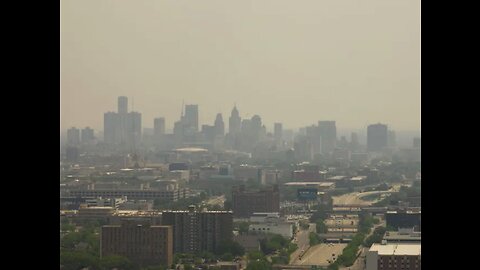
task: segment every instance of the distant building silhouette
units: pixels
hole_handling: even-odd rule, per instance
[[[184,128],[185,127],[188,131],[189,133],[193,133],[198,132],[199,128],[199,123],[198,118],[199,120],[198,111],[198,105],[185,105]]]
[[[358,138],[358,134],[354,132],[351,133],[350,150],[353,152],[355,152],[359,150],[360,146],[359,140]]]
[[[163,117],[159,117],[161,118],[155,118],[154,121],[154,136],[155,138],[159,138],[161,135],[165,134],[165,118]]]
[[[229,133],[232,134],[236,134],[240,132],[241,130],[241,119],[239,115],[239,113],[235,105],[234,108],[232,110],[231,115],[229,119]]]
[[[336,146],[337,136],[336,126],[336,122],[334,121],[318,121],[318,126],[320,138],[320,142],[321,146],[320,147],[321,151],[319,151],[323,154],[328,154],[332,153]]]
[[[378,152],[383,150],[387,147],[388,139],[388,132],[387,125],[382,124],[378,123],[378,124],[369,125],[367,129],[367,150],[370,152]]]
[[[141,114],[138,112],[128,112],[128,98],[123,96],[118,98],[118,112],[108,112],[104,114],[104,142],[110,144],[121,144],[131,148],[140,142],[142,134]]]
[[[215,124],[214,122],[215,132],[215,136],[223,136],[225,133],[224,121],[223,120],[221,112],[216,115]]]
[[[81,134],[81,142],[84,144],[88,144],[92,143],[95,139],[94,134],[94,130],[89,127],[85,127],[87,128],[82,129]]]
[[[72,146],[76,146],[80,144],[80,130],[74,127],[73,127],[67,130],[67,145]]]

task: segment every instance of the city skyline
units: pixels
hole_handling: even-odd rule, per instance
[[[184,4],[178,1],[121,3],[109,1],[61,1],[61,128],[89,126],[100,131],[103,124],[100,116],[107,111],[115,111],[117,96],[127,96],[131,100],[129,106],[143,114],[143,127],[153,127],[153,118],[165,117],[167,130],[172,129],[174,121],[179,117],[181,104],[199,104],[199,124],[210,124],[219,112],[225,117],[236,103],[244,119],[256,114],[261,115],[263,122],[273,127],[273,123],[282,122],[284,128],[299,128],[321,120],[335,120],[339,126],[349,129],[362,129],[373,123],[387,123],[396,130],[420,130],[420,3],[416,1],[387,2],[376,0],[370,0],[364,3],[331,1],[311,2],[305,6],[291,2],[275,1],[276,5],[245,1],[233,4],[212,1]]]
[[[342,137],[349,136],[353,133],[359,134],[362,139],[366,139],[370,126],[381,125],[385,125],[390,132],[399,133],[398,143],[403,146],[410,145],[412,138],[420,137],[420,130],[416,131],[399,131],[395,130],[387,123],[370,123],[365,127],[358,129],[338,128],[338,134],[334,134],[337,132],[336,121],[328,120],[330,121],[319,120],[318,125],[333,125],[334,130],[332,130],[333,134],[329,136],[338,140]],[[96,133],[96,139],[103,139],[102,141],[113,141],[113,131],[112,120],[106,120],[118,114],[130,115],[131,114],[137,114],[140,118],[137,123],[142,123],[141,114],[138,110],[132,111],[128,104],[129,100],[128,97],[120,96],[117,99],[117,109],[113,111],[104,112],[104,128],[95,131],[88,126],[84,128],[89,129],[89,132]],[[184,105],[181,111],[179,118],[172,121],[175,126],[183,121],[191,122],[192,127],[194,132],[204,132],[204,128],[214,128],[218,121],[222,119],[222,114],[218,113],[214,121],[208,123],[197,123],[199,108],[198,104],[181,104]],[[163,117],[156,117],[153,121],[153,127],[140,124],[136,132],[145,135],[173,134],[175,133],[175,128],[166,128],[167,120]],[[295,129],[289,128],[284,129],[291,131],[296,136],[301,134],[306,131],[308,135],[310,129],[317,124],[317,123],[312,123],[306,126]],[[228,118],[232,116],[239,117],[239,122],[245,120],[249,121],[254,118],[244,118],[235,104]],[[261,125],[265,126],[266,132],[274,135],[275,131],[275,127],[278,123],[283,126],[282,122],[275,122],[272,127],[269,123],[262,122]],[[217,123],[222,125],[220,134],[225,135],[230,133],[231,122],[227,127],[227,122]],[[70,131],[78,127],[72,126],[64,130],[61,130],[61,138],[67,136]],[[157,120],[162,120],[161,127],[162,131],[156,130]],[[238,132],[242,123],[238,122],[235,129]],[[335,141],[329,143],[331,149],[335,148]],[[108,125],[110,131],[105,136],[105,129]],[[254,113],[252,117],[259,117],[261,122],[262,117]],[[199,126],[203,126],[200,131]]]

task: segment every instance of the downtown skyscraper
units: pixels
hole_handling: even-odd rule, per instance
[[[108,144],[123,145],[131,148],[140,143],[142,127],[141,122],[141,114],[138,112],[128,112],[128,98],[123,96],[118,98],[118,112],[108,112],[104,114],[104,142]]]

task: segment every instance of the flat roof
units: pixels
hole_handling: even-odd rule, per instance
[[[421,232],[414,232],[406,234],[405,233],[395,232],[386,232],[383,238],[384,239],[388,241],[389,240],[393,240],[391,241],[398,240],[416,240],[420,241],[421,239]]]
[[[421,244],[387,244],[383,245],[379,244],[373,244],[369,250],[370,251],[377,251],[379,255],[398,255],[396,256],[405,255],[410,255],[417,256],[421,255]]]
[[[393,210],[389,210],[385,213],[390,214],[405,214],[403,213],[410,214],[421,214],[421,210],[415,211],[410,210],[402,211]]]
[[[327,180],[342,180],[348,177],[345,176],[335,176],[327,178]]]
[[[366,180],[367,177],[365,176],[354,176],[356,177],[351,177],[350,179],[351,181],[355,181]]]
[[[180,152],[208,152],[208,150],[204,148],[194,147],[187,147],[185,148],[181,148],[175,149],[175,151]]]
[[[329,182],[288,182],[283,185],[290,186],[331,186],[335,183]]]

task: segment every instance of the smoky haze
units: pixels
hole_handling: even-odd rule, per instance
[[[96,130],[103,130],[103,112],[117,111],[117,96],[129,96],[129,108],[141,112],[143,127],[153,127],[154,117],[166,117],[166,130],[171,130],[174,122],[180,118],[182,100],[187,104],[199,104],[199,124],[212,124],[217,113],[223,113],[223,119],[227,120],[235,101],[243,119],[258,114],[270,130],[275,122],[282,122],[285,128],[297,128],[317,123],[318,120],[335,120],[338,128],[361,129],[372,123],[382,122],[397,130],[420,130],[420,0],[387,1],[383,0],[239,1],[172,1],[63,0],[61,4],[61,128],[90,126]]]

